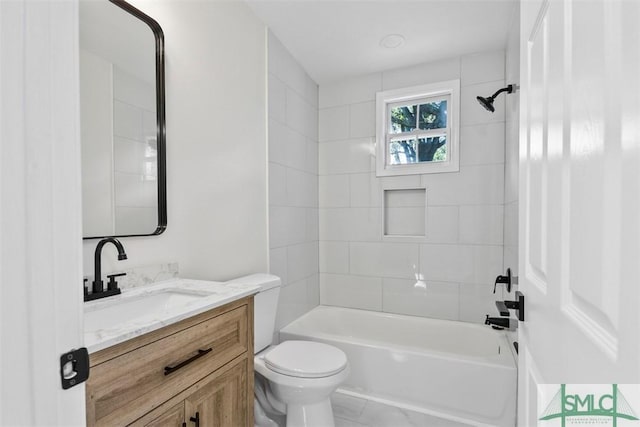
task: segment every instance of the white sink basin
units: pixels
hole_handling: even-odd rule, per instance
[[[86,333],[97,330],[118,328],[120,325],[144,322],[154,319],[162,320],[175,311],[211,295],[210,293],[170,288],[158,290],[157,292],[147,293],[128,298],[123,298],[111,301],[106,301],[102,304],[97,304],[86,309],[84,319]]]

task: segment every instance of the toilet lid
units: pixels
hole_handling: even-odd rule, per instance
[[[293,341],[286,341],[280,344],[270,351],[264,356],[264,360],[267,367],[276,372],[286,375],[302,378],[314,378],[327,377],[340,372],[347,366],[347,359],[345,353],[338,348],[322,343],[307,341]]]

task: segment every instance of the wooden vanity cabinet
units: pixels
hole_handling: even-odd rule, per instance
[[[183,427],[253,426],[253,297],[247,297],[96,353],[90,356],[91,374],[87,384],[87,426],[113,426],[117,425]]]

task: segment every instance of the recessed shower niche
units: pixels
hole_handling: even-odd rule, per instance
[[[392,189],[383,189],[383,238],[425,238],[426,234],[426,188],[396,188]]]

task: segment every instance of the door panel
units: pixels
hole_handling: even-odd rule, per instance
[[[519,327],[520,354],[519,369],[519,425],[537,425],[537,383],[640,383],[640,328],[638,280],[640,257],[640,127],[640,93],[638,84],[640,57],[640,5],[636,2],[594,0],[590,1],[567,1],[521,2],[520,172],[520,289],[527,297],[527,319]]]
[[[185,401],[185,419],[188,426],[196,426],[195,422],[191,420],[197,416],[199,420],[199,427],[232,427],[247,426],[249,421],[247,399],[252,397],[247,395],[248,365],[247,358],[243,358],[229,369],[222,369],[226,372],[221,375],[213,375],[207,380],[202,380],[202,388],[188,397]]]

